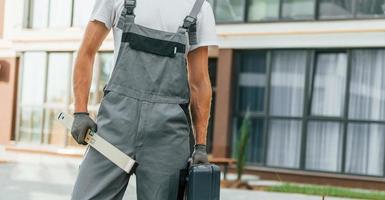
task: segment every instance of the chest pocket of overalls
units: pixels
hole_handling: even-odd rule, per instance
[[[189,101],[189,92],[187,66],[186,56],[185,53],[188,39],[185,34],[179,33],[173,33],[156,30],[133,23],[126,23],[122,37],[122,42],[114,71],[108,87],[109,89],[114,90],[122,94],[139,99],[146,100],[153,102],[174,103],[185,103]]]
[[[141,51],[162,56],[172,57],[171,58],[175,57],[177,53],[185,53],[186,48],[185,45],[175,42],[157,39],[129,32],[124,34],[125,40],[129,42],[129,44],[132,49]]]

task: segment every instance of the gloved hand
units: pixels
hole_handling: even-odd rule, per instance
[[[98,131],[97,130],[97,124],[89,117],[89,113],[85,112],[76,112],[78,113],[74,113],[74,121],[72,125],[71,132],[71,134],[75,140],[78,144],[86,145],[85,138],[88,131],[90,129],[94,132]]]
[[[206,145],[200,144],[196,144],[194,147],[194,151],[192,155],[192,163],[195,164],[209,164],[208,159],[206,148]]]

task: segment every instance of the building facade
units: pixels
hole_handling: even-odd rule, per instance
[[[213,113],[211,118],[209,139],[210,151],[215,157],[232,157],[240,126],[246,112],[250,112],[251,122],[247,161],[249,170],[267,178],[274,178],[277,173],[286,180],[294,180],[321,183],[331,183],[372,188],[384,188],[385,160],[385,0],[210,0],[216,16],[220,47],[216,49],[210,49],[210,69],[214,90]],[[0,16],[0,48],[1,67],[0,86],[0,142],[4,144],[12,141],[18,144],[52,145],[66,147],[76,146],[72,140],[68,131],[55,122],[55,114],[61,111],[73,112],[71,85],[72,65],[94,0],[0,0]],[[113,41],[110,35],[97,55],[90,97],[90,113],[96,114],[102,94],[102,89],[111,70]]]

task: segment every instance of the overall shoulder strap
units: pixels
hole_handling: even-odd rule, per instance
[[[132,23],[134,22],[135,18],[134,10],[136,6],[136,0],[124,0],[124,6],[123,10],[119,19],[118,25],[118,29],[119,28],[123,30],[126,24],[131,22]]]
[[[196,0],[196,1],[189,15],[190,17],[197,18],[197,16],[199,13],[205,1],[206,0]]]
[[[181,28],[185,29],[188,32],[189,36],[189,41],[190,45],[194,45],[197,44],[197,37],[196,33],[197,31],[196,29],[197,17],[205,1],[206,0],[196,0],[196,1],[190,13],[184,20],[183,26]]]

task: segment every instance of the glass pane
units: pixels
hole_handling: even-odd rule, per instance
[[[266,52],[254,51],[245,52],[247,51],[241,53],[240,60],[240,66],[239,83],[238,81],[239,88],[238,107],[240,112],[246,111],[248,107],[250,111],[260,112],[264,111],[264,102],[267,78],[266,75]]]
[[[385,0],[357,0],[357,17],[381,17],[385,16]]]
[[[294,120],[272,120],[269,125],[268,146],[267,165],[271,166],[293,168],[299,168],[300,160],[301,138],[301,134],[302,126],[300,121]]]
[[[350,118],[358,119],[377,120],[385,120],[385,50],[353,50],[352,61],[352,70],[350,92],[349,115]]]
[[[40,106],[44,103],[45,84],[46,76],[45,78],[46,68],[46,53],[42,52],[26,52],[23,57],[23,61],[21,91],[21,106]]]
[[[342,142],[343,138],[343,128],[341,124],[336,122],[309,122],[308,127],[307,139],[306,160],[306,169],[338,172],[341,171]]]
[[[72,5],[72,1],[66,0],[51,0],[50,3],[50,8],[49,23],[49,27],[56,28],[70,27],[71,25]]]
[[[57,117],[59,113],[63,111],[65,109],[59,109],[55,110],[51,109],[47,109],[45,110],[44,123],[44,132],[43,143],[46,144],[51,144],[60,146],[64,146],[65,142],[66,133],[67,131],[65,127],[56,120]]]
[[[279,19],[279,0],[250,0],[248,10],[248,20],[251,21],[275,20]]]
[[[220,1],[216,1],[216,10],[215,8],[216,20],[219,22],[226,22],[243,21],[244,19],[244,12],[245,0],[218,0]]]
[[[306,51],[277,51],[273,53],[272,64],[271,91],[270,110],[272,115],[281,116],[302,116],[303,112],[304,87],[305,81],[305,75],[306,67],[307,55]]]
[[[315,0],[282,0],[283,4],[282,9],[282,18],[287,19],[314,19],[315,13]]]
[[[19,117],[20,115],[19,133],[18,140],[20,142],[35,143],[40,143],[42,138],[42,109],[38,108],[21,108]]]
[[[353,18],[354,8],[354,1],[350,0],[320,0],[320,8],[319,14],[321,19],[329,19],[348,18]]]
[[[333,116],[342,116],[344,111],[345,95],[346,82],[347,70],[347,57],[346,53],[321,53],[317,55],[317,63],[314,82],[313,89],[313,96],[311,110],[312,115]]]
[[[69,53],[50,53],[49,56],[48,78],[47,87],[47,102],[50,103],[63,104],[68,102],[68,97],[70,86],[70,78],[71,74],[70,70],[72,63],[72,55]]]
[[[208,62],[209,67],[209,71],[210,81],[213,88],[216,88],[217,78],[217,65],[218,59],[216,58],[209,58],[209,64]]]
[[[94,3],[94,0],[75,0],[74,3],[74,11],[73,26],[78,27],[85,27],[87,24],[89,20]]]
[[[103,89],[104,87],[107,83],[109,79],[111,72],[112,74],[113,64],[114,60],[113,53],[100,53],[99,56],[99,72],[100,70],[99,79],[99,84],[98,88],[99,96],[98,102],[100,102],[103,95]]]
[[[49,3],[49,0],[33,0],[32,10],[32,14],[31,15],[32,21],[31,28],[46,28],[48,24]]]
[[[383,174],[384,154],[385,136],[384,138],[385,130],[385,126],[376,124],[349,124],[348,129],[347,141],[346,158],[346,172],[350,173],[368,175],[373,175],[382,176]]]
[[[250,121],[249,134],[249,140],[247,145],[247,149],[246,158],[247,162],[255,164],[260,164],[262,163],[263,153],[264,135],[263,137],[264,127],[264,120],[256,119],[251,119]],[[237,142],[239,141],[240,133],[240,126],[241,128],[243,118],[240,118],[236,119],[236,125],[237,129],[235,130],[235,134],[233,134],[233,145],[232,143],[233,151],[233,155],[234,159],[236,156],[237,146]]]

